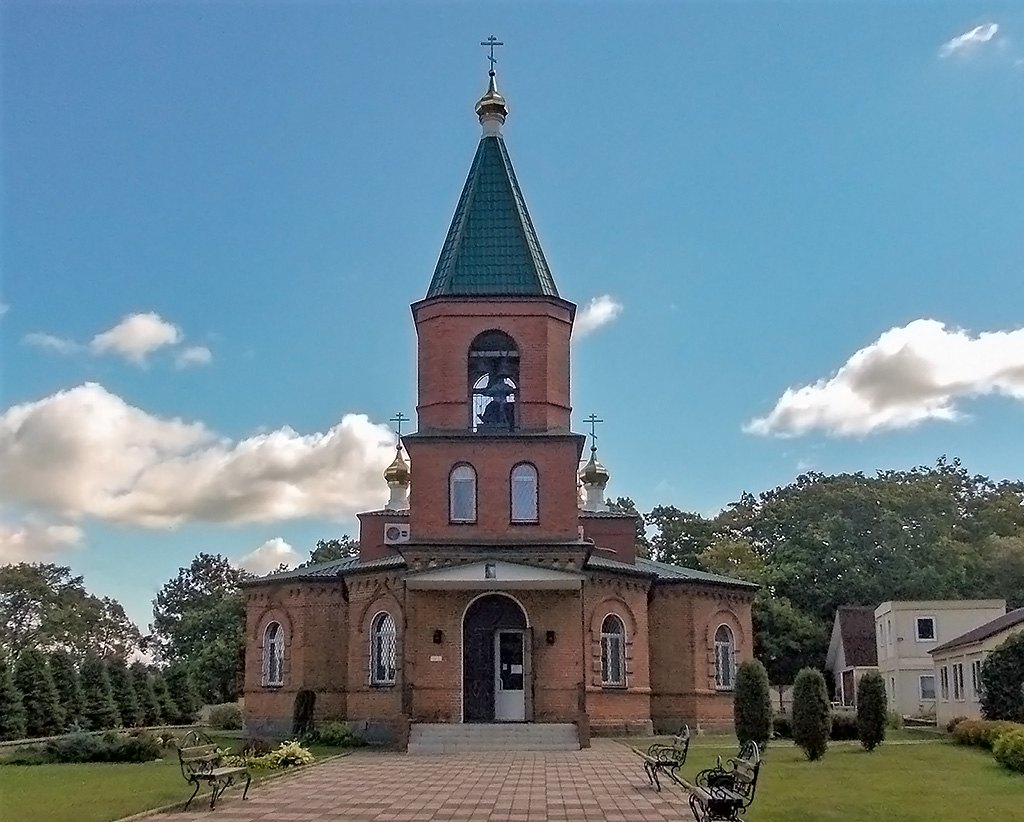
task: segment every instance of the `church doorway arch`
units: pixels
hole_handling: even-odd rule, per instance
[[[462,634],[463,684],[463,721],[468,722],[520,722],[528,720],[532,707],[531,636],[525,611],[512,596],[494,593],[483,595],[472,602],[464,613]]]

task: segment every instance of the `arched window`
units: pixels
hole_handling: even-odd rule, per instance
[[[493,330],[478,335],[471,344],[468,356],[468,384],[470,388],[470,426],[474,431],[485,432],[513,431],[516,427],[516,403],[519,384],[519,352],[514,340],[504,332]]]
[[[723,624],[718,627],[715,636],[715,665],[716,687],[725,690],[730,690],[734,687],[735,673],[735,644],[733,634],[730,628]]]
[[[383,611],[375,615],[371,623],[370,640],[370,683],[376,685],[393,685],[396,680],[397,634],[395,619],[387,612]]]
[[[476,510],[476,472],[470,464],[460,464],[451,470],[449,491],[450,513],[450,521],[460,523],[468,523],[475,522],[477,517]]]
[[[511,504],[511,522],[538,522],[538,473],[536,467],[528,463],[520,463],[513,467],[510,478]]]
[[[278,622],[271,622],[264,631],[262,654],[262,670],[261,683],[265,687],[283,686],[284,630]]]
[[[626,685],[625,668],[625,630],[622,619],[610,613],[603,621],[601,629],[601,642],[602,684],[606,686],[616,686],[620,687]]]

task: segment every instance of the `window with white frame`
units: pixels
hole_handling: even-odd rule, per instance
[[[949,680],[949,670],[948,666],[943,666],[940,670],[940,696],[943,701],[948,701],[950,693]]]
[[[718,627],[715,636],[715,668],[716,688],[724,690],[730,690],[734,687],[735,673],[735,643],[732,631],[728,626],[723,624]]]
[[[925,617],[917,617],[915,620],[915,634],[917,641],[934,641],[936,638],[936,633],[935,618],[931,616]]]
[[[370,682],[374,685],[393,685],[396,680],[397,634],[395,619],[386,610],[375,615],[371,623],[370,640]]]
[[[973,701],[979,701],[981,693],[981,680],[982,660],[971,660],[971,681],[972,687],[971,694]]]
[[[518,523],[532,523],[538,521],[538,472],[534,465],[527,463],[520,463],[513,468],[510,477],[511,509],[511,521]]]
[[[933,674],[919,675],[919,692],[921,701],[930,701],[935,700],[936,696],[935,685],[935,678]]]
[[[264,633],[262,651],[262,662],[261,683],[263,687],[275,687],[283,685],[284,630],[280,624],[275,621],[267,625]]]
[[[953,694],[955,700],[961,701],[965,698],[964,683],[964,674],[963,663],[954,663],[952,666]]]
[[[617,615],[609,614],[603,621],[601,629],[601,655],[602,685],[610,687],[621,687],[626,684],[625,667],[625,628],[621,619]]]
[[[458,523],[471,523],[476,521],[477,515],[476,509],[477,485],[476,471],[470,464],[460,464],[453,468],[450,475],[450,486],[449,490],[450,504],[450,521]]]

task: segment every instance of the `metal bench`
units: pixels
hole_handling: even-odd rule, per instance
[[[210,809],[214,808],[217,799],[226,789],[244,776],[246,783],[242,798],[245,799],[251,782],[251,775],[247,768],[239,766],[222,766],[223,757],[214,743],[205,735],[196,731],[190,731],[179,741],[178,754],[182,775],[189,784],[194,784],[195,788],[185,807],[185,811],[198,793],[203,782],[208,783],[211,787]]]
[[[637,748],[631,748],[643,761],[643,766],[650,782],[660,793],[661,787],[658,775],[659,771],[664,771],[670,774],[676,768],[682,765],[686,759],[690,738],[688,726],[684,726],[674,737],[671,744],[657,743],[650,745],[645,752]]]
[[[699,772],[692,783],[684,779],[673,769],[669,776],[689,793],[689,804],[697,822],[739,822],[741,816],[753,801],[761,762],[760,750],[755,742],[746,742],[737,755],[723,764],[720,757],[716,766]]]

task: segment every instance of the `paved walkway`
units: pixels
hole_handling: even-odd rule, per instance
[[[360,751],[303,773],[250,788],[249,798],[242,803],[239,793],[228,792],[210,813],[207,792],[202,792],[188,812],[157,816],[153,822],[320,822],[327,819],[356,822],[692,822],[683,792],[666,784],[659,795],[649,784],[638,759],[620,743],[597,739],[591,749],[570,753],[488,753],[436,756],[409,756],[404,754]]]

